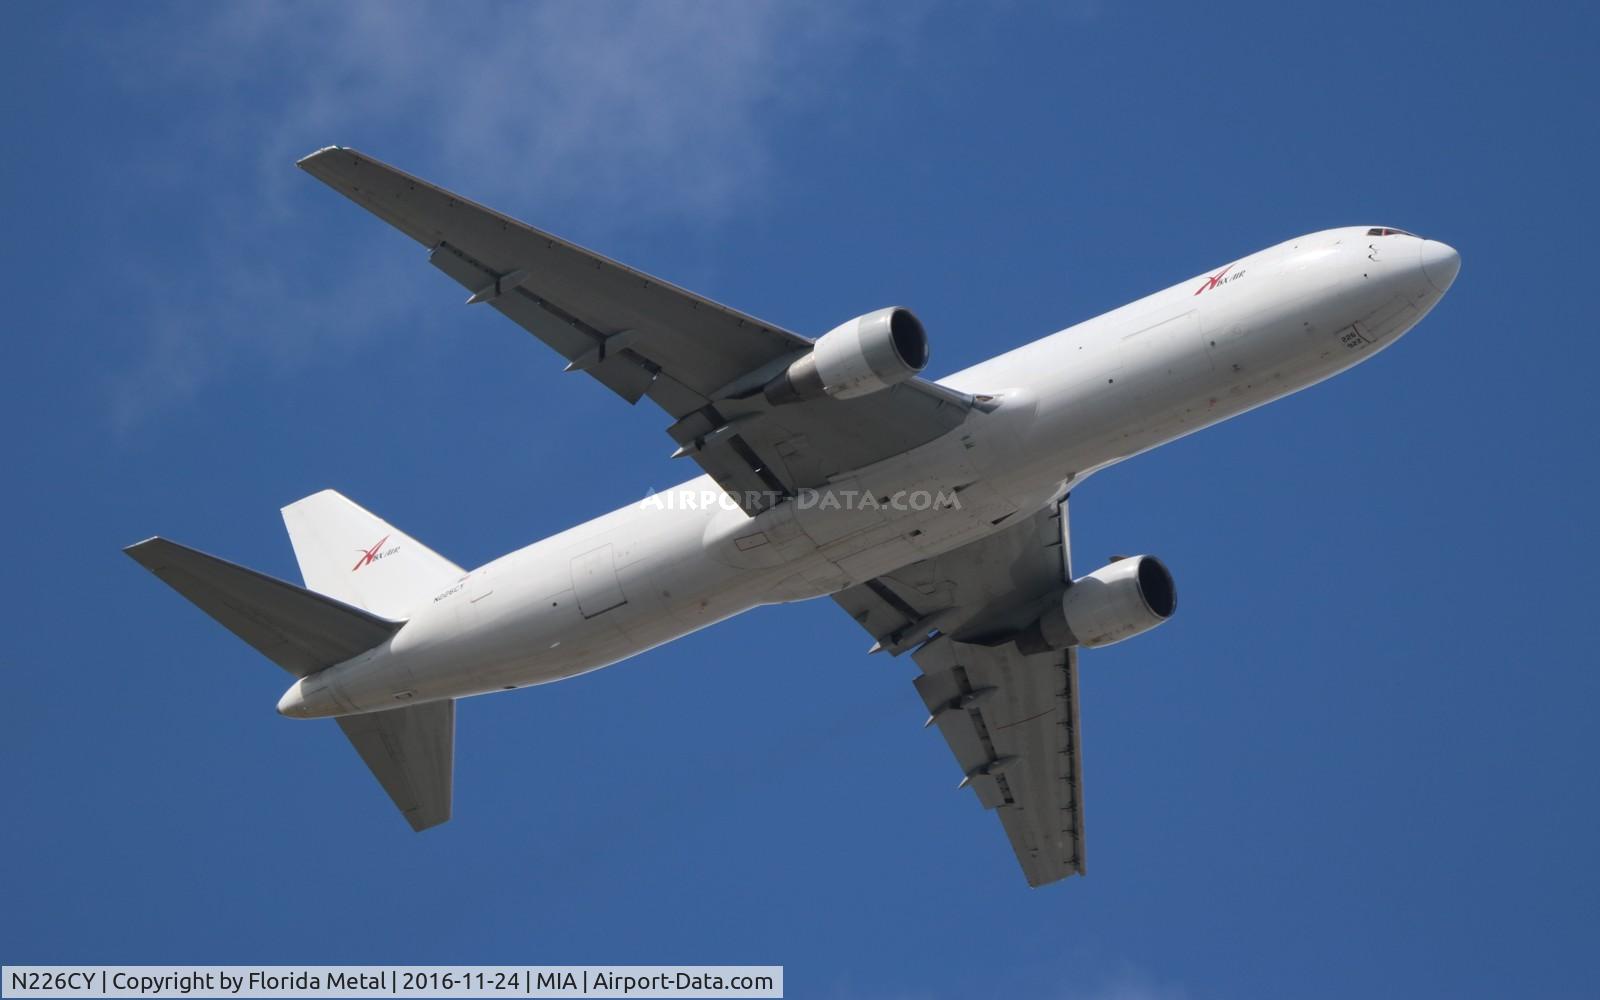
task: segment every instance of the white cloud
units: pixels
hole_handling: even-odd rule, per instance
[[[188,269],[152,264],[138,278],[156,306],[134,326],[148,331],[143,357],[112,389],[112,418],[124,429],[199,389],[231,364],[287,366],[349,347],[407,315],[417,284],[356,266],[333,287],[316,282],[280,249],[308,229],[309,180],[291,166],[296,158],[329,143],[357,146],[383,159],[391,147],[409,150],[401,166],[513,212],[530,203],[583,219],[588,233],[651,219],[694,217],[703,225],[729,220],[761,196],[774,175],[772,119],[819,103],[831,68],[857,56],[873,33],[810,5],[731,3],[433,5],[346,3],[184,7],[185,32],[175,39],[171,25],[144,24],[118,39],[112,51],[129,88],[180,107],[183,136],[133,168],[154,186],[193,186],[196,224],[177,227],[196,260]],[[359,261],[379,243],[375,230],[353,227],[344,258]],[[915,16],[877,27],[878,35],[903,33]]]
[[[368,4],[252,6],[219,8],[179,72],[201,70],[236,91],[265,83],[279,91],[245,112],[270,126],[259,138],[265,169],[280,172],[284,161],[306,153],[305,135],[403,130],[427,141],[437,154],[435,164],[476,189],[540,189],[628,210],[718,212],[760,179],[767,165],[761,116],[807,96],[816,72],[855,41],[856,29],[813,8],[760,3],[432,5]]]
[[[1011,977],[996,981],[1006,983],[1006,992],[1017,995],[1061,998],[1061,1000],[1188,1000],[1190,993],[1179,984],[1161,979],[1142,966],[1101,953],[1085,945],[1079,945],[1059,954],[1051,961],[1039,960],[1013,968]]]
[[[1182,987],[1158,981],[1142,971],[1126,969],[1120,973],[1104,980],[1090,989],[1081,992],[1068,989],[1065,995],[1070,1000],[1187,1000],[1189,994]]]

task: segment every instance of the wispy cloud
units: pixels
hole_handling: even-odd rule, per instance
[[[1096,946],[1081,941],[1047,958],[1041,956],[1025,962],[1013,961],[1003,973],[996,973],[996,983],[1004,985],[1003,992],[1015,995],[1059,998],[1063,1000],[1189,1000],[1190,994],[1182,985],[1159,977],[1144,966],[1102,951]]]
[[[1173,984],[1160,982],[1146,972],[1129,967],[1083,990],[1066,989],[1063,995],[1070,1000],[1188,1000],[1189,994],[1184,988]]]
[[[145,159],[142,172],[152,185],[193,183],[196,217],[206,218],[194,268],[168,275],[158,264],[139,276],[155,304],[139,324],[149,339],[135,369],[117,380],[110,409],[118,426],[132,426],[238,363],[292,366],[361,341],[414,306],[413,283],[368,270],[322,284],[281,250],[307,229],[308,181],[291,167],[295,158],[333,141],[383,156],[391,147],[425,151],[402,165],[515,211],[532,197],[540,207],[583,218],[590,232],[644,220],[692,216],[712,224],[732,217],[765,191],[774,174],[771,119],[821,100],[820,80],[874,37],[870,31],[811,7],[760,3],[410,5],[395,3],[184,6],[181,45],[170,42],[172,24],[140,23],[114,47],[129,87],[182,105],[186,140]],[[161,285],[193,289],[199,272],[207,294],[162,296]],[[352,258],[377,240],[364,232],[348,248]],[[903,18],[876,31],[900,31],[910,22]]]

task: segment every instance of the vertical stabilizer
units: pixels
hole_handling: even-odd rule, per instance
[[[333,490],[324,490],[283,508],[282,514],[305,584],[309,589],[388,618],[405,619],[417,604],[466,575],[461,568]]]

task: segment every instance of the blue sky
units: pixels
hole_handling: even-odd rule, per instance
[[[9,962],[783,963],[792,996],[1121,998],[1593,996],[1600,922],[1595,755],[1595,323],[1578,308],[1593,287],[1595,14],[1586,4],[1156,5],[1080,2],[1038,7],[738,5],[415,7],[3,6],[6,381],[0,404],[11,566],[5,593],[1,958]],[[294,580],[278,507],[326,486],[341,490],[462,564],[474,565],[686,477],[654,408],[628,408],[498,316],[469,310],[415,246],[293,168],[300,154],[350,144],[647,270],[804,333],[893,302],[920,313],[942,375],[1294,234],[1342,224],[1394,224],[1459,247],[1463,273],[1444,303],[1394,351],[1333,381],[1105,473],[1073,498],[1079,564],[1125,550],[1158,552],[1178,575],[1183,611],[1166,629],[1083,659],[1089,877],[1029,892],[995,821],[972,801],[911,688],[912,664],[865,655],[865,636],[829,602],[760,610],[601,673],[460,706],[455,820],[420,837],[409,832],[332,724],[286,721],[272,712],[287,677],[121,556],[120,547],[157,532]]]

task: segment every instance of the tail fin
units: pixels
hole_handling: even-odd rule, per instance
[[[304,677],[382,644],[403,625],[255,571],[156,536],[126,548],[126,553],[232,632],[294,676]]]
[[[464,570],[333,490],[324,490],[283,508],[282,513],[305,584],[310,589],[389,618],[405,618],[419,602],[466,575]]]

